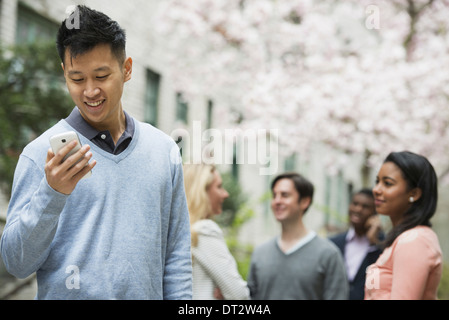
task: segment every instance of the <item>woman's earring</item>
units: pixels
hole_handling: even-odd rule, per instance
[[[410,197],[409,200],[410,203],[413,203],[414,201],[414,197]]]

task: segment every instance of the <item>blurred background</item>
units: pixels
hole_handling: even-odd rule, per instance
[[[68,95],[55,45],[56,33],[62,20],[69,16],[72,27],[79,27],[72,5],[83,4],[103,12],[119,23],[127,32],[127,54],[133,58],[133,75],[124,92],[123,103],[125,110],[137,119],[156,126],[178,142],[184,162],[214,162],[222,172],[225,185],[231,195],[219,220],[226,233],[228,243],[238,262],[240,272],[246,277],[253,248],[279,233],[279,227],[270,212],[270,182],[276,174],[286,171],[297,171],[309,178],[316,187],[313,206],[305,218],[308,227],[325,237],[347,229],[347,212],[351,193],[363,187],[373,187],[378,168],[389,152],[408,150],[427,156],[439,175],[439,206],[433,221],[446,261],[449,256],[449,136],[449,0],[352,0],[344,1],[322,0],[151,0],[131,0],[126,2],[115,0],[56,1],[42,0],[0,0],[0,233],[5,221],[15,165],[24,146],[73,109],[73,103]],[[35,291],[35,276],[19,281],[8,274],[0,262],[0,299],[33,298]],[[449,272],[446,266],[440,288],[440,299],[449,299]],[[390,228],[388,220],[383,219],[385,229]]]

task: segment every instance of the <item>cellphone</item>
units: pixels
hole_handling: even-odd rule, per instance
[[[76,132],[72,131],[68,131],[63,133],[55,135],[50,138],[50,143],[53,153],[56,154],[62,148],[72,141],[77,141],[77,145],[64,157],[62,161],[64,161],[69,157],[81,149],[82,146],[79,138]],[[85,178],[91,176],[92,172],[90,171],[82,178]],[[82,160],[81,158],[77,163]]]

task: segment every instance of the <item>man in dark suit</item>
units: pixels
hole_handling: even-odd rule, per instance
[[[383,238],[380,221],[376,213],[374,203],[374,198],[371,189],[362,189],[353,195],[349,208],[349,218],[350,226],[349,230],[330,238],[342,252],[345,262],[346,269],[350,287],[350,300],[364,300],[364,292],[366,269],[369,265],[375,263],[382,251],[378,244]]]

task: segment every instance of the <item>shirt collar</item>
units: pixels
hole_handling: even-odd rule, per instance
[[[81,115],[78,107],[75,107],[67,118],[65,119],[68,123],[70,125],[89,140],[93,139],[101,133],[98,131],[89,124]],[[133,137],[134,131],[134,122],[130,116],[124,111],[125,116],[126,120],[126,127],[125,131],[123,135],[124,138]]]
[[[352,227],[350,227],[346,235],[346,240],[347,242],[351,241],[355,238],[356,234],[354,228]]]
[[[360,237],[359,238],[355,232],[355,229],[351,226],[348,231],[345,238],[347,243],[354,241],[356,238],[356,237],[360,239],[366,239],[367,244],[369,248],[368,251],[369,252],[377,250],[378,246],[374,244],[370,244],[366,236]]]
[[[302,238],[292,247],[288,250],[284,252],[285,255],[289,255],[302,247],[311,241],[316,235],[317,234],[313,231],[310,231]],[[281,243],[280,245],[281,238],[282,237],[278,236],[277,241],[278,247],[281,248]]]

